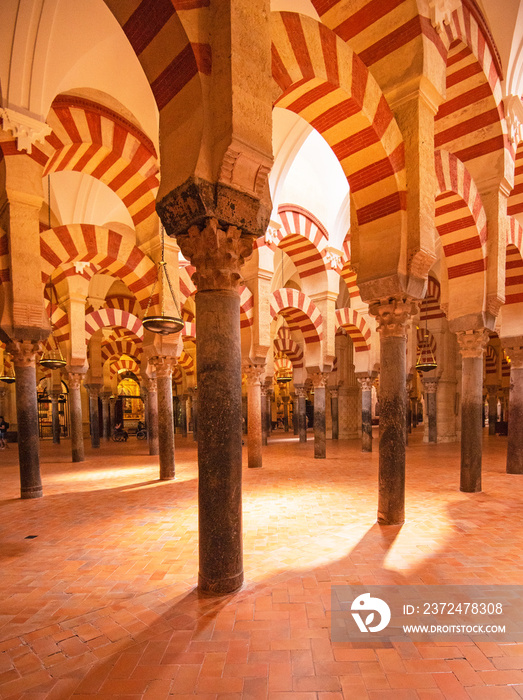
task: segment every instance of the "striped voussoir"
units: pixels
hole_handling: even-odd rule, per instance
[[[190,297],[196,292],[196,288],[191,278],[190,273],[190,268],[184,267],[179,269],[180,303],[182,307],[185,304],[188,298]]]
[[[278,207],[278,213],[284,227],[278,231],[279,241],[278,246],[290,257],[302,279],[323,273],[326,269],[322,254],[328,243],[328,233],[320,221],[304,208],[290,204],[283,204]]]
[[[461,161],[466,162],[479,158],[487,158],[491,164],[493,152],[502,152],[507,147],[509,159],[513,158],[512,149],[502,131],[503,108],[501,103],[502,91],[497,65],[485,36],[477,21],[464,5],[452,13],[451,23],[444,25],[444,38],[448,47],[446,87],[446,100],[441,106],[435,118],[435,147],[445,149],[454,153]]]
[[[156,151],[153,144],[137,127],[109,109],[84,98],[69,96],[58,96],[53,103],[47,121],[53,130],[40,148],[47,158],[44,174],[67,170],[83,173],[99,180],[113,190],[127,208],[137,231],[155,215],[155,200],[159,185],[159,166]]]
[[[428,279],[426,294],[420,305],[420,322],[424,322],[428,320],[433,320],[446,317],[440,306],[440,300],[441,294],[439,281],[430,275]]]
[[[293,111],[307,121],[323,136],[338,158],[349,183],[360,227],[379,220],[381,226],[402,228],[402,213],[406,208],[406,195],[404,149],[402,136],[380,87],[357,54],[328,28],[311,18],[288,12],[272,12],[272,45],[273,78],[280,91],[274,105]]]
[[[110,372],[111,376],[119,372],[120,370],[129,371],[139,376],[140,372],[140,367],[135,360],[131,359],[121,358],[111,364],[110,368]]]
[[[192,322],[185,321],[184,325],[184,329],[182,331],[182,339],[196,339],[196,323]]]
[[[252,327],[254,320],[254,297],[250,290],[245,286],[239,286],[240,300],[240,328],[242,329]]]
[[[183,349],[177,363],[181,369],[182,368],[186,375],[190,375],[194,374],[196,370],[196,366],[194,358],[188,353]]]
[[[507,206],[507,212],[510,216],[514,216],[523,212],[523,142],[518,145],[515,157],[514,186],[509,196]]]
[[[157,269],[153,261],[134,244],[133,236],[126,236],[110,229],[89,224],[72,224],[47,230],[40,234],[40,246],[42,261],[42,280],[44,284],[55,270],[66,263],[89,262],[92,269],[88,272],[91,276],[95,272],[104,272],[120,278],[134,295],[142,308],[146,307],[150,292],[150,288],[157,276]]]
[[[302,368],[304,363],[303,360],[303,352],[298,343],[289,337],[277,337],[274,341],[274,352],[280,356],[285,354],[291,362],[294,369]]]
[[[348,308],[336,309],[335,317],[336,328],[344,328],[352,340],[355,352],[363,352],[370,349],[370,341],[371,331],[362,315],[355,310]]]
[[[6,283],[11,281],[10,270],[9,247],[9,240],[7,232],[0,226],[0,283]]]
[[[436,196],[435,223],[442,242],[448,269],[448,278],[451,279],[482,272],[486,269],[487,259],[487,219],[478,190],[467,168],[455,155],[443,150],[437,150],[435,154],[435,168],[440,195]]]
[[[501,365],[501,369],[502,379],[504,379],[504,385],[507,385],[506,380],[510,380],[510,364],[507,359],[504,353],[503,355]]]
[[[417,350],[418,358],[423,363],[428,363],[433,362],[436,357],[437,344],[433,334],[427,329],[417,327]]]
[[[291,331],[301,331],[304,341],[307,345],[316,343],[322,340],[322,319],[320,311],[307,295],[294,289],[282,288],[274,292],[271,297],[270,306],[270,310],[271,318],[274,318],[278,313],[282,313],[286,320]]]
[[[105,308],[90,313],[85,319],[85,325],[86,343],[88,343],[93,334],[100,328],[115,326],[119,326],[131,331],[141,340],[143,340],[143,327],[141,319],[128,312],[119,309]]]
[[[274,362],[274,369],[275,373],[292,372],[293,366],[291,360],[285,355],[275,355]]]
[[[178,364],[173,367],[172,374],[172,381],[175,385],[179,386],[182,385],[183,381],[183,374],[181,369],[179,365]]]
[[[497,373],[498,356],[495,348],[491,345],[487,345],[486,350],[484,356],[485,370],[485,374],[491,378],[495,377]],[[486,383],[488,384],[488,379]]]
[[[509,217],[509,227],[507,239],[507,244],[505,270],[505,304],[511,304],[518,303],[523,301],[523,261],[521,252],[523,249],[523,228],[517,220],[513,217]]]
[[[143,351],[141,344],[129,339],[123,340],[115,340],[103,343],[101,349],[101,354],[102,362],[104,362],[110,358],[116,356],[126,355],[134,359],[138,362],[140,361],[140,357]]]

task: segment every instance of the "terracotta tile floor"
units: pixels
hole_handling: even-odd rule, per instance
[[[156,458],[146,455],[146,446],[132,439],[125,445],[109,443],[96,452],[87,447],[85,464],[70,464],[70,444],[40,446],[45,497],[34,501],[20,501],[15,446],[0,454],[0,697],[39,700],[103,698],[140,699],[182,698],[336,700],[343,698],[358,700],[499,700],[523,698],[523,645],[475,644],[464,636],[459,643],[402,643],[381,650],[329,643],[330,584],[523,583],[523,478],[504,474],[505,438],[484,436],[484,493],[471,495],[459,493],[459,445],[423,445],[420,427],[411,438],[407,456],[407,523],[402,527],[379,528],[375,523],[377,500],[377,453],[362,455],[358,441],[328,442],[328,460],[313,460],[311,439],[306,446],[282,435],[264,450],[264,469],[244,472],[244,532],[246,585],[238,594],[224,599],[199,598],[195,592],[197,562],[196,449],[192,440],[177,439],[177,481],[159,483]]]

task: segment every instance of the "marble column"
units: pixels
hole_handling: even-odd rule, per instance
[[[282,395],[283,407],[283,416],[284,428],[284,432],[289,432],[289,404],[290,396],[286,395]]]
[[[101,394],[102,408],[102,438],[105,440],[109,440],[111,437],[111,433],[110,406],[110,392],[105,392]]]
[[[272,432],[272,398],[274,390],[272,384],[272,377],[265,379],[266,392],[267,408],[267,437],[271,436]]]
[[[83,374],[76,372],[68,371],[69,387],[69,398],[72,454],[72,462],[80,462],[85,461],[83,433],[83,423],[81,399],[81,383]]]
[[[361,388],[361,421],[362,443],[362,452],[372,452],[372,443],[373,439],[372,432],[372,390],[374,379],[370,376],[360,376],[356,378]]]
[[[198,438],[198,393],[196,387],[190,387],[188,391],[191,401],[191,413],[192,425],[193,441],[197,442]]]
[[[307,390],[302,384],[301,386],[295,385],[296,392],[298,397],[298,416],[299,438],[299,442],[303,443],[307,442],[307,430],[306,405]]]
[[[437,378],[423,378],[422,381],[425,393],[425,405],[428,428],[424,441],[430,443],[437,443],[437,388],[438,382]]]
[[[266,446],[268,437],[268,427],[267,404],[267,386],[263,381],[260,385],[261,405],[262,438],[262,446]]]
[[[326,459],[326,428],[325,411],[326,389],[326,383],[328,379],[328,373],[314,372],[311,376],[314,388],[314,458],[319,459]]]
[[[176,358],[163,356],[155,356],[150,359],[150,364],[155,367],[157,390],[158,432],[160,480],[173,480],[175,476],[175,454],[173,408],[172,385],[172,370],[176,363]]]
[[[182,437],[187,438],[187,405],[188,395],[184,394],[180,397],[181,417],[181,433]]]
[[[507,453],[506,470],[508,474],[523,474],[523,348],[523,336],[503,339],[503,346],[510,361],[510,393],[509,404]]]
[[[190,228],[187,235],[176,235],[183,254],[195,268],[193,276],[197,290],[195,297],[198,402],[202,410],[198,414],[199,589],[203,594],[224,595],[239,589],[243,582],[242,509],[242,436],[240,298],[238,288],[241,278],[240,269],[245,257],[251,254],[254,236],[231,224],[222,230],[216,218],[208,218]]]
[[[332,440],[338,440],[339,436],[339,428],[338,405],[338,392],[337,388],[331,388],[330,391],[331,406],[332,420]]]
[[[489,424],[488,435],[496,435],[497,410],[499,385],[487,385],[488,399],[488,416]]]
[[[379,446],[379,480],[378,523],[385,525],[403,524],[405,516],[405,475],[406,409],[405,393],[406,389],[406,356],[407,322],[417,312],[416,303],[398,298],[385,303],[376,302],[369,307],[370,313],[376,317],[378,331],[380,335]]]
[[[60,444],[60,431],[61,433],[59,414],[59,403],[60,393],[54,391],[50,393],[50,397],[52,406],[52,428],[53,444]]]
[[[13,358],[15,375],[16,407],[18,430],[18,446],[21,492],[21,499],[39,498],[43,495],[40,471],[39,452],[39,435],[36,372],[36,357],[39,350],[39,345],[28,341],[10,343],[8,349]]]
[[[149,455],[159,455],[159,434],[158,403],[157,382],[156,378],[149,378],[145,381],[147,382],[148,400],[148,413],[147,418]]]
[[[461,331],[456,334],[462,359],[462,390],[461,413],[461,467],[460,490],[466,492],[481,492],[482,448],[482,412],[483,360],[484,351],[489,339],[489,335],[486,329],[465,332]]]
[[[248,429],[247,439],[248,451],[248,468],[258,468],[262,467],[262,417],[261,400],[262,402],[260,379],[265,371],[265,367],[251,363],[247,363],[244,368],[247,379],[248,395],[248,419],[247,423]]]
[[[292,422],[294,435],[299,435],[298,412],[298,398],[296,392],[294,391],[291,396],[293,404],[293,417]]]
[[[96,385],[85,385],[85,387],[89,393],[90,432],[92,448],[100,448],[99,416],[98,403],[98,398],[100,391],[100,386]]]

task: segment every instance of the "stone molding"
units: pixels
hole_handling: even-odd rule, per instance
[[[198,291],[207,290],[237,290],[242,279],[240,270],[246,258],[252,254],[253,246],[253,238],[243,236],[240,228],[233,226],[228,226],[224,231],[215,217],[206,220],[204,228],[194,225],[189,228],[188,235],[179,236],[178,240],[183,256],[189,260],[196,270],[192,277]]]
[[[437,393],[438,379],[421,379],[422,383],[426,393],[429,394],[433,394]]]
[[[36,358],[42,351],[40,342],[35,342],[28,340],[21,341],[14,341],[9,344],[6,349],[9,354],[13,357],[13,363],[15,367],[36,367]]]
[[[298,398],[306,398],[307,396],[307,390],[305,386],[301,385],[295,385],[295,391]]]
[[[0,117],[2,120],[2,127],[4,131],[10,131],[17,140],[17,150],[21,151],[24,150],[31,154],[33,145],[37,142],[41,142],[52,132],[52,128],[44,121],[37,119],[12,108],[2,108],[0,111]]]
[[[357,380],[361,388],[362,393],[363,392],[371,392],[374,384],[374,378],[372,377],[357,377]]]
[[[172,372],[177,363],[176,358],[168,356],[154,356],[156,357],[151,357],[149,361],[151,365],[155,367],[156,375],[156,379],[161,378],[169,378],[172,376]]]
[[[407,324],[411,317],[417,313],[418,309],[416,302],[409,299],[397,298],[392,298],[387,301],[382,301],[372,302],[369,306],[369,313],[376,317],[376,328],[382,338],[395,337],[401,337],[406,338],[407,334]]]
[[[247,387],[257,386],[261,384],[261,378],[265,371],[265,366],[261,365],[257,365],[252,363],[245,363],[242,369],[247,379]]]
[[[330,373],[326,372],[321,372],[318,371],[314,372],[309,372],[309,377],[311,380],[314,388],[325,388],[327,384]]]
[[[482,358],[484,351],[489,340],[489,334],[487,329],[464,331],[457,331],[457,337],[459,348],[462,358]]]

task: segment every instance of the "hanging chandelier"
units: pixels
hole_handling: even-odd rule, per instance
[[[170,335],[178,332],[184,327],[184,323],[173,290],[167,270],[167,264],[165,260],[164,241],[165,231],[162,223],[161,232],[161,259],[158,265],[157,276],[150,295],[142,322],[144,328],[152,332],[164,335]],[[157,285],[162,275],[165,276],[163,290],[165,290],[165,282],[166,282],[178,314],[178,316],[173,316],[165,314],[164,307],[164,293],[161,294],[161,307],[160,314],[149,315],[149,310],[154,294]]]
[[[49,280],[50,317],[51,327],[51,333],[49,341],[49,348],[45,351],[40,360],[39,364],[46,369],[52,370],[61,369],[67,364],[62,354],[57,341],[54,335],[53,314],[53,291],[54,287],[52,283],[52,275],[50,275]],[[50,175],[48,175],[48,226],[51,230],[51,211],[50,182]],[[56,301],[58,307],[58,298]]]
[[[429,339],[430,338],[428,328],[428,317],[426,313],[425,320],[425,329],[423,332],[423,340],[421,344],[419,344],[418,349],[416,365],[416,370],[419,372],[428,372],[437,368],[437,364]]]
[[[4,355],[4,359],[2,373],[0,376],[0,380],[6,384],[11,384],[15,382],[15,378],[14,371],[12,364],[11,363],[10,369],[6,370],[5,365],[5,353]]]
[[[292,381],[292,374],[290,373],[286,370],[285,369],[282,373],[277,376],[276,380],[278,384],[284,384],[288,383]]]

